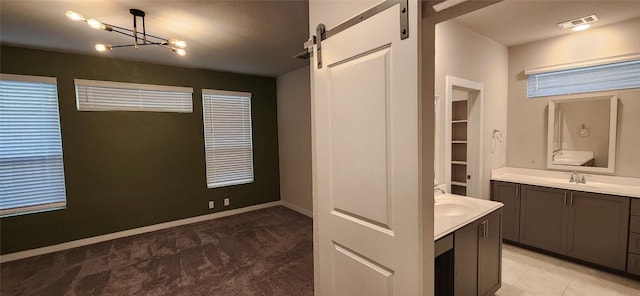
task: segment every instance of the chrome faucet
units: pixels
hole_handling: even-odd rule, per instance
[[[556,156],[560,156],[558,155],[562,156],[563,154],[561,150],[558,150],[554,152],[553,151],[552,160],[556,160]]]
[[[574,173],[567,173],[571,175],[570,176],[569,182],[571,183],[582,184],[586,184],[586,180],[585,175],[582,175],[580,174],[576,171],[572,172]]]
[[[439,192],[443,194],[446,194],[446,192],[442,189],[439,187],[434,187],[434,192]],[[435,193],[434,196],[434,205],[436,202]]]

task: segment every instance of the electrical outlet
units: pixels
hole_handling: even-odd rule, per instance
[[[215,202],[213,201],[209,201],[208,205],[209,207],[209,209],[213,209],[215,206]]]
[[[228,197],[224,199],[224,206],[229,206],[230,202],[229,198]]]

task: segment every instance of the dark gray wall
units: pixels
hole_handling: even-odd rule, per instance
[[[67,209],[4,218],[0,220],[0,253],[4,254],[170,221],[279,200],[279,186],[276,93],[276,79],[272,78],[175,67],[101,57],[1,46],[1,73],[57,77],[67,195]],[[211,189],[206,187],[201,91],[204,88],[252,92],[252,107],[255,183]],[[186,114],[149,112],[80,112],[76,110],[73,78],[163,85],[193,87],[193,113]],[[221,200],[226,197],[231,197],[231,206],[223,207]],[[217,202],[214,210],[208,210],[208,200]],[[178,58],[168,53],[167,58]]]

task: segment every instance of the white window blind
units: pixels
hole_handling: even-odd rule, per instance
[[[62,148],[56,82],[56,78],[0,74],[0,216],[5,216],[66,207],[66,198]]]
[[[207,184],[208,188],[213,188],[232,185],[250,183],[254,181],[251,115],[251,93],[235,92],[203,89],[203,110]]]
[[[140,111],[190,113],[193,111],[192,96],[193,88],[142,84],[87,80],[75,79],[77,111]]]
[[[640,60],[627,61],[569,69],[539,73],[529,74],[527,96],[528,98],[557,95],[624,89],[635,88],[640,88]]]

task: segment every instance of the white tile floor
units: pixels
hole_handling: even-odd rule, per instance
[[[640,282],[625,278],[573,263],[503,243],[502,288],[494,295],[503,296],[531,296],[535,295],[546,296],[601,296],[618,295],[640,296]]]

